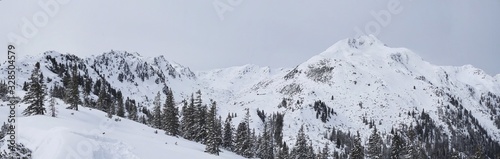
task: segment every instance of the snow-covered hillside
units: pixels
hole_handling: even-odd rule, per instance
[[[217,101],[218,110],[217,114],[224,117],[228,114],[238,114],[232,121],[235,126],[245,117],[246,110],[250,111],[250,125],[259,135],[265,126],[257,114],[257,110],[264,111],[268,115],[279,112],[284,115],[283,139],[292,147],[299,129],[303,124],[314,148],[321,147],[326,143],[333,145],[337,142],[325,138],[334,130],[351,134],[360,133],[362,143],[366,143],[371,132],[374,123],[384,138],[389,138],[391,130],[402,130],[422,126],[424,116],[428,115],[433,124],[432,128],[452,144],[456,144],[458,138],[468,138],[478,133],[485,138],[495,143],[500,143],[500,75],[492,76],[473,66],[436,66],[425,61],[415,53],[405,48],[391,48],[373,36],[363,36],[358,38],[341,40],[323,52],[292,68],[277,69],[248,65],[204,71],[191,71],[189,68],[168,60],[163,56],[150,58],[124,51],[111,51],[97,56],[81,57],[51,51],[35,56],[24,57],[18,61],[19,66],[18,83],[26,81],[35,62],[41,62],[43,75],[49,78],[48,86],[62,85],[62,75],[64,71],[61,66],[78,64],[79,73],[93,85],[98,81],[105,81],[115,90],[120,90],[124,96],[137,101],[139,110],[153,108],[152,101],[157,93],[172,89],[177,103],[189,98],[199,89],[202,93],[203,102],[207,104],[211,99]],[[117,128],[133,128],[128,126],[135,123],[124,120],[120,122],[108,121],[101,112],[84,109],[72,117],[69,110],[61,110],[61,119],[69,119],[44,126],[51,129],[42,132],[62,133],[70,138],[89,138],[111,145],[119,151],[136,152],[134,148],[149,143],[136,140],[128,142],[129,138],[107,139],[100,141],[103,136],[74,135],[82,131],[73,131],[80,127],[69,123],[81,123],[82,127],[90,129],[101,120],[115,124]],[[158,143],[154,147],[171,147],[170,141],[166,146],[158,139],[183,142],[202,153],[202,146],[179,139],[163,135],[159,138],[154,138],[156,134],[148,134],[153,130],[142,125],[126,132],[130,134],[142,134]],[[318,110],[312,105],[321,100],[332,112],[326,121],[318,120]],[[24,117],[23,120],[60,120],[46,117]],[[89,99],[97,100],[97,92],[92,88]],[[348,148],[331,147],[336,151],[343,151]],[[46,142],[34,138],[30,143]],[[5,77],[5,71],[1,70],[0,77]],[[0,65],[0,69],[5,69],[5,63]],[[129,154],[144,155],[140,152]],[[37,145],[27,145],[36,149]],[[143,159],[148,156],[138,156]],[[20,96],[25,92],[19,91]]]
[[[23,104],[19,105],[17,123],[18,128],[17,141],[22,143],[28,148],[32,150],[32,156],[36,159],[67,159],[71,158],[78,159],[90,158],[105,159],[143,159],[166,158],[204,158],[208,159],[227,158],[236,159],[241,157],[233,153],[224,150],[219,156],[211,155],[204,152],[205,145],[179,138],[165,135],[164,131],[155,129],[142,124],[115,116],[111,119],[106,117],[106,113],[95,109],[83,108],[78,111],[64,109],[68,106],[61,101],[57,100],[56,107],[59,113],[55,118],[48,115],[42,115],[22,117],[20,111],[27,107]],[[2,106],[0,109],[0,116],[4,117],[8,116],[8,107]],[[2,151],[7,149],[7,143],[1,146]],[[2,102],[1,105],[6,105],[6,102]],[[3,118],[1,122],[6,122]]]

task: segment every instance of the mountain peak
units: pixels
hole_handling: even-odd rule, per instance
[[[385,47],[386,45],[373,35],[365,35],[355,38],[349,38],[342,40],[339,41],[324,51],[327,52],[334,52],[340,50],[362,49],[364,49],[377,46],[380,47]]]

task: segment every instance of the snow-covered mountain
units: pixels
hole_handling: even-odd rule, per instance
[[[292,68],[275,69],[250,65],[195,72],[184,66],[168,60],[163,56],[151,58],[143,57],[137,53],[131,53],[124,51],[112,51],[96,56],[82,57],[50,51],[36,56],[28,56],[19,60],[19,83],[27,80],[35,62],[40,62],[45,76],[51,79],[48,83],[49,87],[53,85],[61,85],[64,70],[61,66],[78,64],[79,73],[90,80],[93,85],[99,80],[105,80],[113,89],[122,91],[123,96],[136,100],[139,106],[152,110],[152,100],[157,93],[172,88],[177,102],[191,97],[192,93],[201,90],[204,103],[208,103],[210,99],[217,101],[219,109],[218,114],[223,117],[229,113],[236,113],[238,117],[232,121],[235,126],[241,121],[248,108],[251,115],[251,126],[258,134],[263,128],[263,123],[257,114],[257,109],[269,113],[278,112],[284,114],[284,139],[292,147],[301,124],[305,126],[314,147],[321,147],[325,142],[336,143],[325,138],[333,130],[345,132],[360,132],[362,143],[366,143],[374,122],[383,137],[390,136],[391,129],[401,130],[422,125],[421,116],[426,113],[435,124],[436,131],[444,134],[451,144],[456,144],[456,138],[469,137],[479,134],[494,143],[500,144],[500,75],[491,76],[479,69],[469,65],[459,67],[449,66],[436,66],[425,61],[415,53],[405,48],[391,48],[373,36],[363,36],[358,38],[341,40],[323,52]],[[316,101],[322,101],[332,112],[325,122],[317,118],[318,110],[313,106]],[[97,94],[90,94],[91,98],[97,98]],[[0,69],[5,69],[5,63],[0,65]],[[4,70],[0,76],[6,76]],[[339,151],[343,148],[332,148]]]

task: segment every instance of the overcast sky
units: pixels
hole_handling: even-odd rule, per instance
[[[195,70],[203,70],[248,64],[254,64],[276,68],[285,67],[293,67],[322,52],[337,41],[358,35],[358,31],[375,34],[381,41],[392,47],[405,47],[414,51],[433,64],[457,66],[471,64],[484,70],[491,75],[500,73],[500,0],[480,0],[476,1],[464,0],[365,0],[308,1],[302,0],[165,0],[150,1],[128,0],[60,0],[59,7],[50,6],[48,13],[40,3],[56,0],[0,0],[0,36],[0,43],[7,45],[10,33],[17,35],[25,40],[19,47],[20,56],[28,54],[37,54],[50,50],[74,54],[86,57],[103,53],[112,49],[136,52],[148,57],[163,55],[169,60],[178,62]],[[31,22],[36,31],[24,31]],[[2,50],[6,50],[6,45],[1,45]],[[50,10],[56,10],[53,15]],[[6,59],[3,54],[0,59]]]

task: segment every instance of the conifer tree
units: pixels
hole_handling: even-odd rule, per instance
[[[219,148],[221,144],[220,141],[220,137],[219,135],[220,129],[218,126],[218,121],[216,117],[216,103],[212,101],[212,105],[207,115],[207,121],[206,119],[207,124],[208,134],[206,142],[206,147],[205,152],[212,154],[219,155],[219,152],[221,152]]]
[[[38,61],[35,65],[35,67],[32,72],[30,79],[29,77],[30,82],[28,84],[28,91],[24,97],[23,100],[24,103],[28,104],[28,107],[23,111],[23,115],[28,115],[26,116],[35,115],[44,115],[45,113],[44,102],[46,93],[45,92],[45,85],[43,81],[43,75],[40,71],[40,64]]]
[[[194,101],[195,113],[194,118],[195,124],[194,131],[196,134],[194,140],[194,141],[198,142],[205,143],[207,135],[207,126],[206,122],[207,114],[207,106],[202,104],[201,92],[199,89],[196,93],[196,97]]]
[[[293,148],[292,152],[290,155],[291,158],[297,158],[295,159],[302,158],[308,158],[308,148],[306,135],[304,132],[304,126],[302,125],[297,135],[297,139],[294,147]]]
[[[172,90],[170,88],[167,92],[167,95],[166,100],[164,106],[164,116],[163,114],[164,119],[164,123],[165,125],[164,130],[170,135],[175,136],[179,135],[179,125],[178,110],[176,106],[175,107],[175,102]]]
[[[100,82],[101,85],[99,90],[97,104],[97,109],[100,110],[105,111],[107,106],[108,106],[107,101],[108,100],[107,97],[107,88],[104,80],[103,78],[103,82]]]
[[[230,114],[229,113],[225,121],[223,133],[223,142],[222,147],[226,148],[228,150],[232,151],[233,149],[233,133],[234,129],[232,123],[232,118]]]
[[[277,158],[280,159],[288,159],[289,157],[289,149],[287,144],[286,143],[285,141],[282,145],[281,143],[281,148],[278,153]]]
[[[117,99],[116,97],[117,103],[117,116],[122,117],[126,116],[125,115],[124,105],[122,92],[120,91],[118,91],[117,94]]]
[[[373,159],[381,159],[382,157],[382,140],[380,136],[377,131],[377,129],[375,126],[371,134],[368,141],[368,147],[367,156]]]
[[[251,140],[251,136],[249,128],[247,124],[248,123],[244,121],[239,124],[236,131],[235,146],[235,152],[240,155],[247,158],[252,157],[251,148],[252,150]]]
[[[136,100],[131,100],[127,98],[128,104],[129,102],[128,107],[126,105],[126,108],[129,108],[128,113],[128,117],[129,119],[134,121],[138,121],[138,116],[137,112],[138,114],[137,107],[135,101]]]
[[[406,152],[404,154],[404,158],[407,159],[418,159],[423,158],[426,156],[421,156],[421,149],[419,145],[418,141],[410,141],[406,148]]]
[[[184,102],[184,106],[183,106],[185,109],[183,111],[182,126],[184,139],[185,138],[189,140],[194,140],[196,136],[195,127],[196,129],[195,113],[196,111],[194,105],[194,98],[192,93],[189,105],[185,100]]]
[[[154,99],[153,104],[154,108],[153,113],[153,127],[159,129],[163,129],[162,119],[161,104],[161,95],[159,91],[158,90],[157,94]]]
[[[329,150],[330,152],[329,147],[329,143],[327,142],[325,142],[325,146],[323,147],[323,151],[322,149],[320,156],[319,154],[319,159],[328,159],[329,155],[330,157],[329,152],[330,154]]]
[[[57,117],[57,110],[55,106],[56,102],[55,104],[55,98],[52,96],[50,96],[49,103],[49,108],[51,116],[52,117]]]
[[[115,99],[112,104],[108,105],[107,110],[107,116],[108,118],[112,118],[112,117],[115,113],[115,107],[117,104]]]
[[[317,157],[314,151],[314,149],[312,145],[312,142],[310,142],[308,147],[307,148],[308,152],[307,150],[308,154],[307,152],[307,158],[314,159],[318,158]]]
[[[5,97],[7,95],[8,91],[8,87],[5,81],[3,79],[0,83],[0,99],[4,99],[2,98]]]
[[[481,145],[479,145],[476,147],[476,151],[473,157],[473,159],[483,159],[485,158],[483,150]]]
[[[278,112],[275,116],[273,121],[274,121],[275,124],[273,124],[274,130],[274,141],[278,144],[276,145],[281,146],[282,141],[283,137],[284,114],[282,114]]]
[[[273,149],[271,132],[269,124],[266,123],[264,126],[264,130],[263,135],[260,140],[259,144],[258,155],[257,157],[259,157],[262,159],[272,159],[274,158],[274,154]]]
[[[70,106],[66,108],[68,109],[73,109],[77,111],[78,111],[78,103],[79,105],[81,101],[80,101],[78,85],[78,69],[76,63],[72,68],[71,72],[71,77],[68,76],[69,79],[67,88],[66,93],[66,101]]]
[[[352,150],[351,151],[350,158],[353,159],[364,159],[364,149],[362,145],[361,144],[359,132],[357,132],[357,135],[354,141],[354,146]]]
[[[400,157],[401,152],[403,147],[403,144],[400,137],[399,136],[397,132],[396,132],[393,137],[392,140],[391,147],[390,158],[393,159],[399,159]]]

